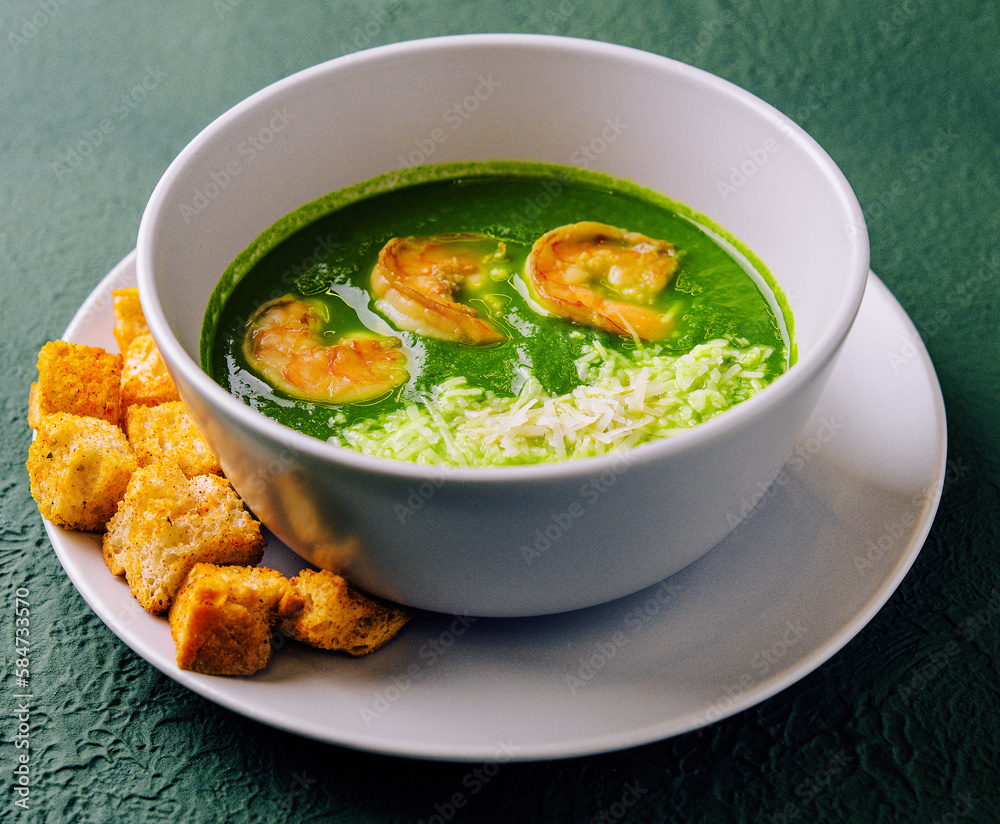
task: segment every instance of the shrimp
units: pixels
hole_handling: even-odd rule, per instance
[[[671,322],[650,306],[675,274],[678,264],[674,244],[597,222],[585,221],[559,227],[550,231],[534,242],[528,258],[527,273],[537,298],[544,308],[573,321],[621,335],[661,341],[672,328]],[[599,284],[625,300],[615,300],[601,295],[593,287]]]
[[[354,403],[372,400],[388,393],[408,380],[407,358],[399,339],[355,334],[328,344],[322,340],[322,318],[316,307],[287,295],[262,304],[248,322],[242,350],[248,363],[271,384],[296,398],[317,402]]]
[[[381,250],[371,276],[371,284],[377,307],[400,328],[430,337],[470,344],[493,344],[507,339],[493,325],[484,319],[472,308],[455,300],[455,294],[464,283],[475,287],[487,278],[486,261],[489,256],[483,252],[484,236],[468,233],[423,237],[393,238]]]

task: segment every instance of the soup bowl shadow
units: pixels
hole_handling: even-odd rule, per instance
[[[338,571],[362,589],[416,608],[473,616],[531,616],[588,607],[636,592],[687,566],[717,544],[777,476],[817,402],[861,302],[868,271],[868,241],[861,210],[847,181],[827,154],[801,129],[763,101],[719,78],[664,57],[604,43],[537,35],[463,35],[394,44],[338,58],[282,79],[236,105],[198,134],[165,171],[142,216],[137,245],[137,284],[151,330],[184,401],[238,493],[264,525],[309,563]],[[638,183],[687,204],[730,230],[762,259],[789,300],[799,357],[788,371],[756,396],[693,430],[614,455],[545,465],[483,468],[437,468],[361,455],[297,432],[262,415],[221,388],[199,366],[200,334],[208,298],[227,267],[267,226],[327,192],[418,164],[497,159],[527,160],[590,168]]]

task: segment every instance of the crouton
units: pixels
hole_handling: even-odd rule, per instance
[[[254,565],[260,562],[265,544],[259,524],[245,509],[242,502],[225,479],[214,475],[201,475],[188,479],[175,464],[161,462],[137,469],[132,476],[116,513],[108,525],[103,542],[103,555],[111,572],[125,575],[131,591],[142,606],[153,614],[166,613],[185,575],[198,561],[219,564]]]
[[[264,668],[270,659],[272,633],[280,615],[293,615],[302,608],[302,601],[291,588],[288,579],[275,570],[264,567],[224,566],[197,562],[186,575],[169,611],[171,634],[176,645],[177,663],[180,669],[213,675],[250,675]]]
[[[344,578],[329,571],[304,570],[291,580],[292,591],[300,595],[305,607],[294,617],[287,617],[292,612],[287,610],[279,625],[282,632],[294,639],[322,649],[344,651],[356,657],[374,651],[390,640],[410,618],[409,614],[400,607],[368,596],[350,587]]]
[[[138,289],[132,288],[113,289],[112,296],[113,310],[115,318],[115,325],[113,329],[114,336],[122,353],[126,352],[130,344],[134,338],[149,331],[140,303]]]
[[[187,477],[206,474],[222,475],[222,471],[217,457],[205,441],[183,404],[179,401],[170,401],[153,406],[134,404],[127,408],[125,416],[125,432],[140,467],[161,461],[175,462]]]
[[[145,333],[137,336],[132,340],[125,351],[121,382],[121,401],[124,408],[136,403],[150,405],[179,400],[179,394],[151,334]]]
[[[33,382],[29,387],[28,408],[27,418],[30,429],[37,429],[39,423],[43,414],[41,410],[41,402],[40,398],[41,390],[37,382]]]
[[[103,531],[107,522],[114,515],[137,463],[123,432],[114,424],[99,418],[82,416],[60,412],[43,416],[38,423],[36,436],[29,449],[27,466],[32,494],[43,517],[66,528],[85,531]]]
[[[38,381],[32,384],[29,395],[29,425],[36,430],[43,416],[59,412],[105,420],[115,425],[120,424],[120,381],[123,368],[123,358],[120,354],[107,352],[102,348],[58,340],[46,343],[40,351],[38,358]]]

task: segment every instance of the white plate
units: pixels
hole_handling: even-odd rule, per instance
[[[210,677],[177,670],[167,620],[146,614],[102,562],[98,538],[45,524],[57,555],[75,586],[101,619],[134,651],[172,678],[214,702],[269,725],[328,742],[369,751],[424,758],[472,761],[523,760],[577,756],[644,744],[698,728],[756,704],[806,676],[839,650],[869,622],[901,582],[926,538],[946,480],[946,434],[943,402],[933,367],[913,325],[882,283],[872,274],[861,311],[831,382],[792,459],[776,483],[747,504],[756,507],[732,535],[692,566],[641,593],[603,606],[540,619],[475,619],[419,613],[391,644],[361,660],[284,643],[266,670],[251,678]],[[93,291],[65,333],[65,339],[113,348],[111,289],[134,283],[134,253],[125,258]],[[292,575],[303,566],[296,556],[272,538],[263,562]]]

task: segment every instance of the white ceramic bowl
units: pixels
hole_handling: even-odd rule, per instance
[[[662,57],[599,42],[530,35],[468,35],[400,43],[338,58],[283,79],[241,102],[202,131],[166,170],[143,215],[137,243],[137,281],[151,330],[185,401],[235,487],[266,526],[308,561],[337,570],[366,590],[418,608],[475,616],[526,616],[586,607],[635,592],[683,568],[719,542],[779,473],[818,398],[862,299],[868,268],[868,241],[860,208],[843,174],[813,140],[769,105],[716,76]],[[759,255],[783,288],[794,314],[799,356],[796,366],[755,398],[686,433],[615,456],[551,465],[444,471],[351,453],[284,427],[236,400],[199,368],[199,337],[207,299],[226,267],[262,230],[306,201],[408,164],[499,158],[523,159],[594,168],[665,193],[718,221]]]

